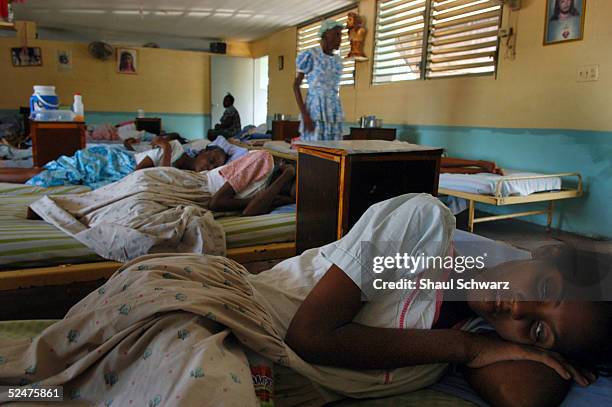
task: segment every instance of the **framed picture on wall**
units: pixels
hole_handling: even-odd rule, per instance
[[[58,71],[66,72],[67,71],[71,71],[72,69],[72,54],[70,50],[58,50],[57,53],[57,67]]]
[[[20,47],[18,48],[10,48],[11,54],[12,63],[14,67],[38,67],[42,66],[42,53],[40,47]]]
[[[138,51],[135,49],[121,48],[117,48],[117,72],[124,74],[138,74]]]
[[[546,0],[546,10],[544,40],[544,45],[548,45],[574,41],[578,41],[583,39],[586,4],[586,0]]]

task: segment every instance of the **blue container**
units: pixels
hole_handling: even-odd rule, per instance
[[[37,112],[48,110],[57,110],[59,107],[59,99],[55,92],[55,86],[34,86],[34,93],[30,99],[30,108],[32,116]]]

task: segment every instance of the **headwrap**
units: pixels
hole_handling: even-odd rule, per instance
[[[333,29],[338,28],[344,28],[343,24],[334,20],[328,19],[322,22],[318,33],[319,37],[323,37],[326,32]]]

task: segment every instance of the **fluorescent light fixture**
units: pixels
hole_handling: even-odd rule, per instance
[[[211,14],[211,12],[205,11],[191,11],[187,13],[188,18],[189,17],[203,17],[210,16]]]
[[[151,12],[147,11],[133,10],[113,10],[112,12],[113,14],[122,15],[147,15]]]
[[[153,14],[155,14],[157,16],[179,16],[184,14],[184,12],[182,11],[154,11]]]
[[[233,15],[232,13],[220,12],[219,13],[218,11],[214,13],[215,18],[216,17],[229,17]]]
[[[105,10],[89,9],[61,9],[59,10],[61,13],[78,14],[105,14],[106,12]]]

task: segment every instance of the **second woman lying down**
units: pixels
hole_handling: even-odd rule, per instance
[[[87,193],[44,197],[32,204],[29,208],[41,218],[74,237],[104,258],[123,261],[148,253],[165,252],[225,254],[225,237],[221,226],[215,222],[211,209],[218,211],[242,211],[246,216],[266,213],[273,207],[294,200],[294,168],[287,165],[280,167],[277,177],[273,178],[274,166],[272,155],[264,151],[254,151],[224,166],[202,172],[185,171],[169,167],[144,169],[132,173],[119,181]]]
[[[63,185],[85,185],[94,189],[119,180],[135,170],[154,167],[169,167],[200,172],[213,169],[222,165],[234,158],[224,146],[230,145],[224,139],[210,144],[207,148],[192,156],[187,153],[181,143],[177,140],[171,140],[161,136],[155,138],[151,144],[151,148],[138,153],[111,145],[98,145],[79,150],[72,156],[62,156],[48,163],[42,168],[33,168],[28,171],[20,171],[27,184],[47,187]],[[7,178],[7,174],[0,174],[2,178],[9,182],[14,182]]]

